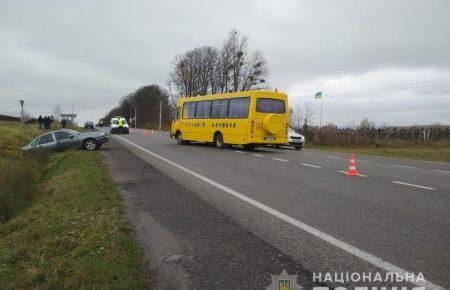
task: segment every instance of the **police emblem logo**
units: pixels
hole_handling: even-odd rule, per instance
[[[290,280],[279,280],[279,285],[278,289],[281,290],[290,290]]]
[[[280,275],[271,275],[272,279],[272,282],[270,286],[266,287],[266,290],[300,290],[304,287],[302,287],[297,283],[297,279],[298,275],[290,275],[284,268]]]

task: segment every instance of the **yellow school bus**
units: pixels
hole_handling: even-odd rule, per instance
[[[289,118],[289,112],[287,95],[283,93],[267,91],[256,90],[250,91],[181,98],[177,101],[177,119],[172,122],[170,136],[180,144],[185,144],[191,142],[200,142],[213,143],[218,148],[222,149],[232,145],[242,145],[246,148],[251,149],[259,145],[274,144],[287,144],[287,137]]]

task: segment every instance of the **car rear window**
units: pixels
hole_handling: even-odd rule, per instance
[[[256,111],[262,113],[267,113],[284,114],[285,112],[285,104],[284,100],[265,98],[258,98],[257,101]]]

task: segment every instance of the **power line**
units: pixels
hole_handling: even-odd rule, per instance
[[[343,92],[331,92],[326,94],[327,97],[349,96],[353,96],[369,94],[380,93],[390,92],[404,90],[419,88],[445,85],[449,85],[450,82],[446,82],[434,83],[429,84],[430,82],[434,82],[443,80],[450,79],[450,75],[446,77],[438,78],[434,79],[411,83],[400,84],[383,87],[375,89],[370,89],[358,90]],[[312,96],[294,96],[299,97],[307,98]]]
[[[367,94],[380,92],[384,92],[402,90],[414,88],[426,87],[428,86],[445,85],[450,83],[450,82],[435,83],[431,84],[427,84],[427,83],[432,82],[443,80],[450,79],[450,75],[446,77],[438,78],[434,79],[417,82],[401,84],[393,85],[385,87],[383,87],[375,89],[369,89],[352,91],[344,92],[338,92],[332,93],[334,92],[327,93],[327,96],[354,95],[361,94]]]
[[[407,86],[389,89],[368,90],[366,91],[351,93],[330,94],[326,95],[330,97],[347,96],[351,96],[362,95],[380,93],[390,92],[397,91],[412,89],[419,88],[436,86],[445,85],[449,85],[450,83],[450,82],[441,82],[443,83],[423,84],[421,85],[419,84],[411,86]]]

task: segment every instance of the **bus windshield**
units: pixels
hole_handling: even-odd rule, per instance
[[[285,112],[285,105],[284,100],[265,98],[258,98],[257,100],[256,111],[262,113],[267,113],[284,114]]]

